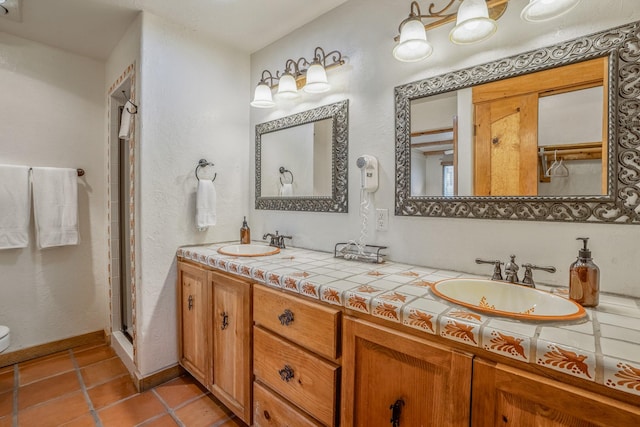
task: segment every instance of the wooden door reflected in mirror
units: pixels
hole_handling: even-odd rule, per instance
[[[472,100],[475,112],[474,125],[474,196],[534,196],[545,194],[562,195],[598,195],[607,193],[607,131],[604,122],[608,108],[606,95],[607,67],[607,58],[599,58],[583,62],[477,86],[472,89]],[[584,105],[591,105],[590,109],[585,110]],[[539,138],[539,134],[545,135],[547,139]]]

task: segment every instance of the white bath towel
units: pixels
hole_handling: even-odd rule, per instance
[[[288,196],[292,196],[293,194],[293,187],[291,183],[284,183],[286,184],[282,184],[280,188],[280,196],[286,197]]]
[[[75,245],[79,243],[78,211],[77,182],[77,170],[64,168],[38,168],[34,167],[32,171],[34,210],[37,240],[40,248],[70,245]]]
[[[130,137],[130,131],[132,114],[128,111],[135,111],[135,107],[129,99],[124,106],[121,119],[121,125],[119,131],[119,138],[121,139],[128,140]]]
[[[30,193],[29,172],[29,166],[0,165],[0,249],[23,248],[27,247],[29,242],[30,203],[31,197]]]
[[[213,226],[217,223],[216,206],[216,201],[217,197],[214,183],[210,180],[204,179],[198,181],[198,184],[196,196],[196,225],[199,229],[203,229],[209,226]]]

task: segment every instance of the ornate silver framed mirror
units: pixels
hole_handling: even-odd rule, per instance
[[[255,132],[255,209],[347,213],[348,209],[347,161],[348,151],[348,99],[335,103],[256,125]]]
[[[395,87],[395,153],[396,181],[395,214],[409,216],[621,223],[640,223],[640,23],[634,23],[487,63]],[[577,136],[575,141],[559,141],[568,135],[583,132],[589,123],[596,125],[589,136]],[[447,126],[434,121],[435,115],[449,108],[452,112]],[[554,119],[574,126],[550,134],[546,131],[556,126]],[[585,103],[600,106],[595,112],[584,112]],[[574,111],[563,120],[557,118],[569,110]],[[528,89],[527,77],[535,88]],[[568,185],[571,177],[577,185]],[[553,79],[561,83],[551,86]]]

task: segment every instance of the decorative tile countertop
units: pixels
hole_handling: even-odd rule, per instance
[[[597,309],[587,309],[587,318],[572,322],[529,323],[481,314],[444,301],[433,295],[429,284],[448,278],[480,276],[391,262],[376,264],[353,261],[333,257],[331,253],[295,248],[285,249],[276,255],[261,257],[235,257],[218,254],[217,249],[229,243],[178,248],[177,256],[210,267],[249,278],[260,283],[331,304],[345,307],[417,329],[426,333],[440,336],[520,361],[539,365],[640,396],[640,304],[636,299],[602,294]],[[567,290],[537,285],[538,288],[566,296]]]

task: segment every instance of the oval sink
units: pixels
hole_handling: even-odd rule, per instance
[[[246,257],[253,257],[273,255],[280,252],[280,248],[265,245],[253,244],[232,244],[219,248],[218,251],[220,254],[233,256]]]
[[[552,321],[573,320],[582,318],[586,313],[583,307],[571,300],[543,291],[523,286],[504,282],[479,279],[448,279],[435,283],[432,287],[433,293],[439,297],[453,303],[492,315],[503,316],[518,319],[540,321]]]

